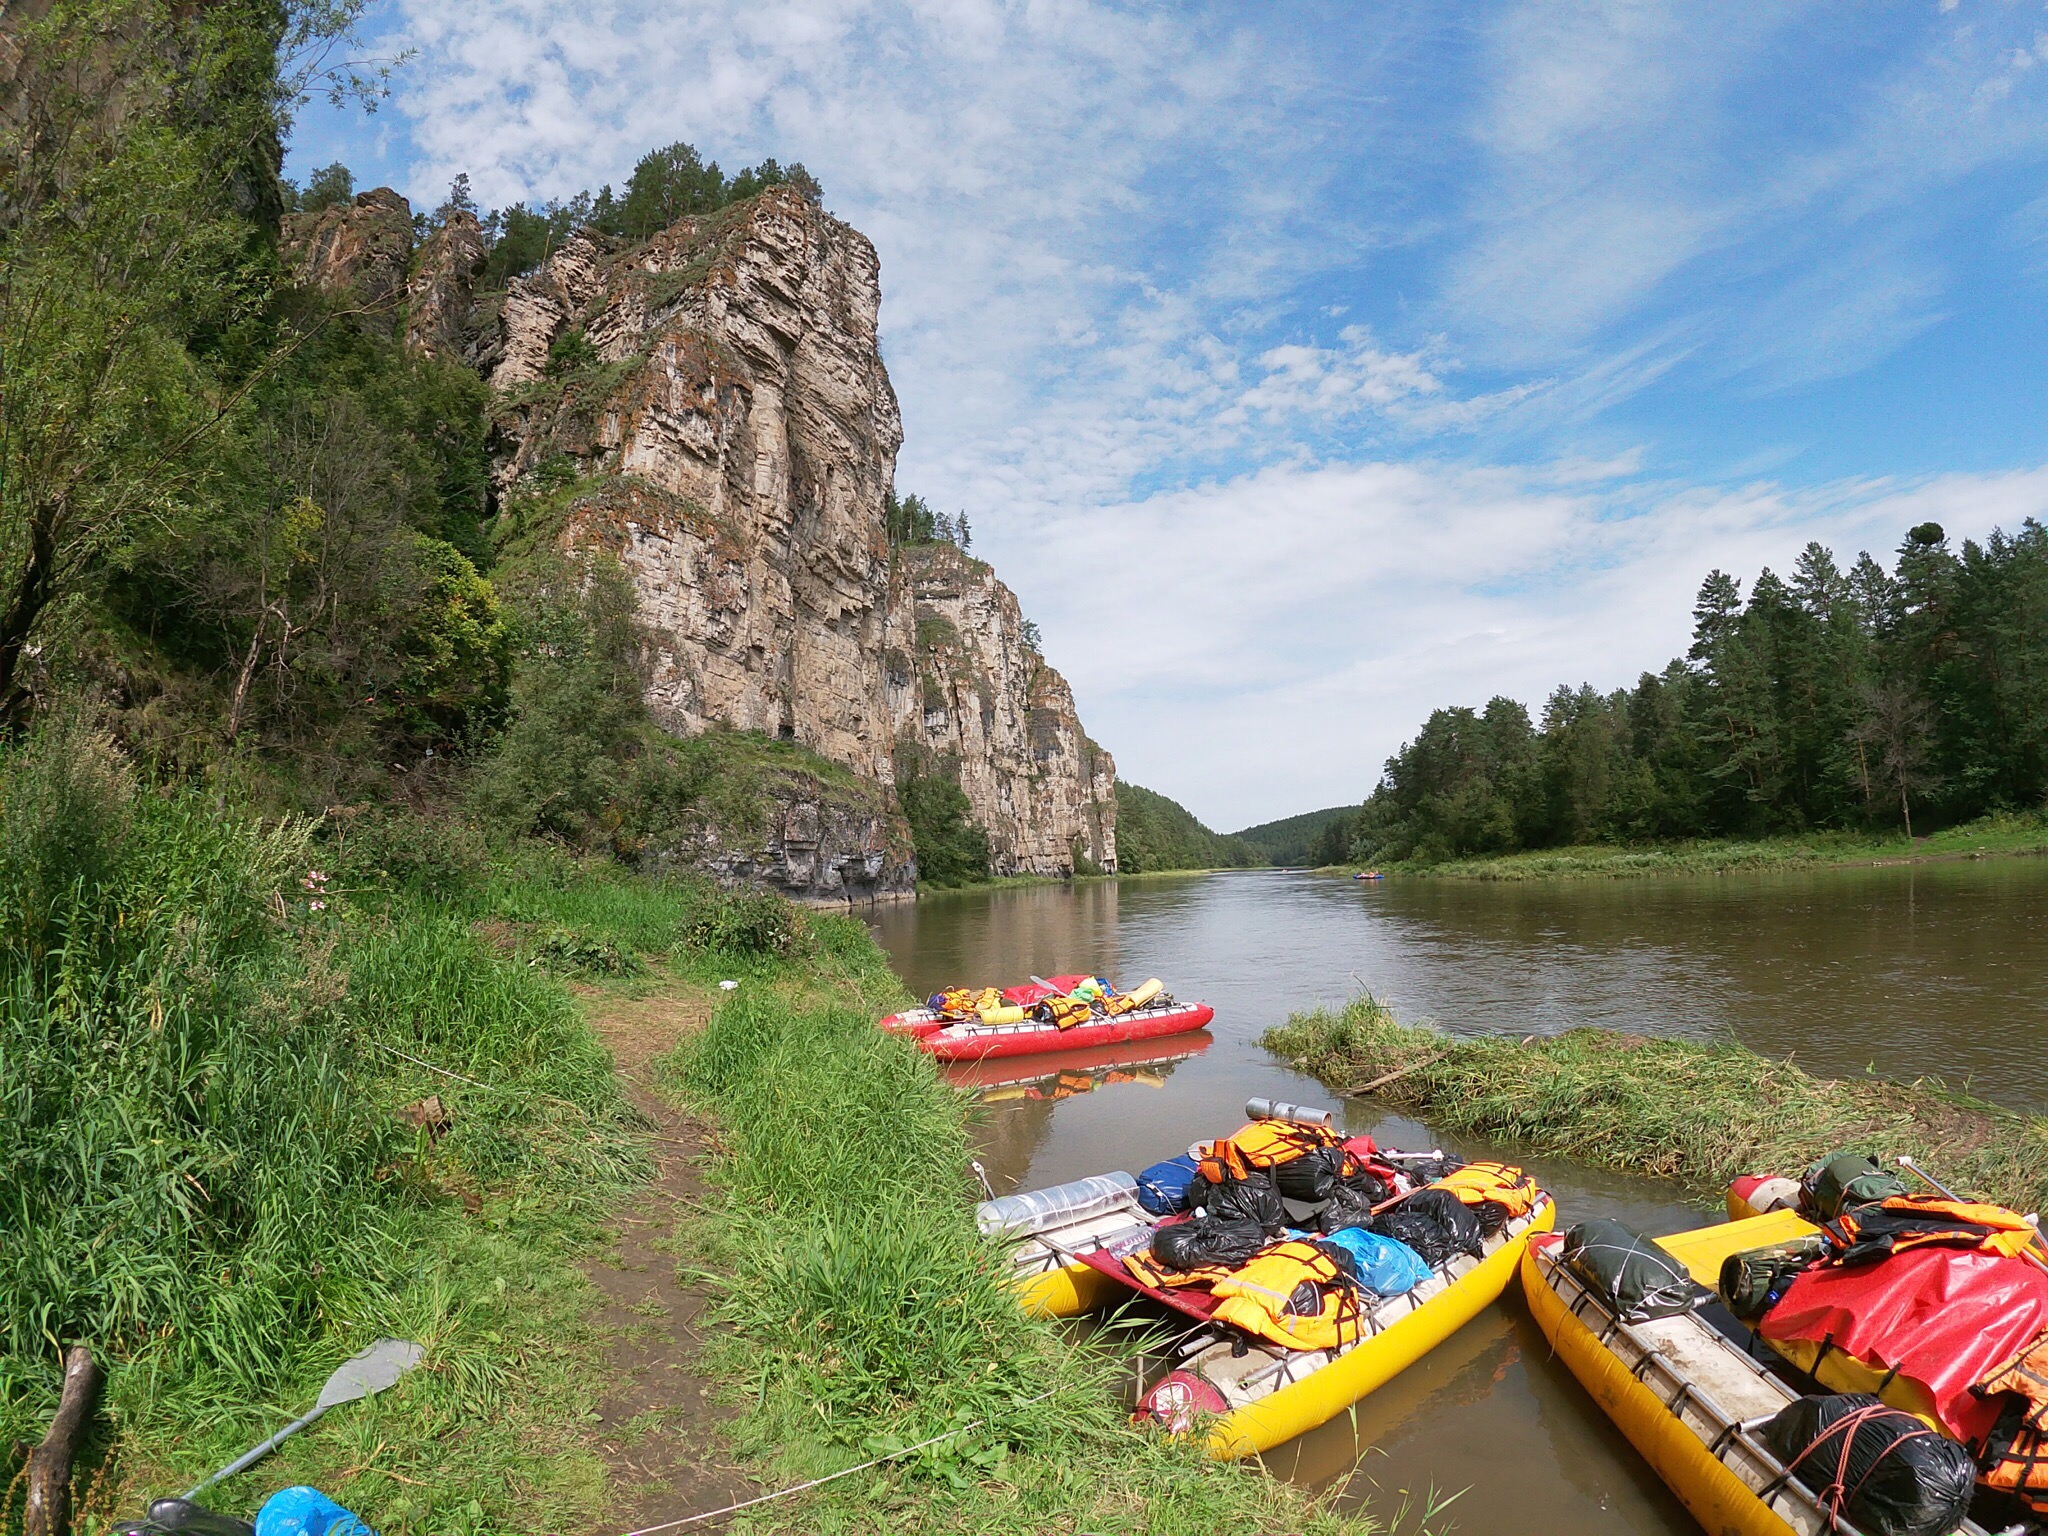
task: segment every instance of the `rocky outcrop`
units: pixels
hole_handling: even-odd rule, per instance
[[[987,564],[943,543],[906,547],[898,557],[898,610],[911,618],[916,687],[899,691],[898,756],[923,753],[945,764],[964,790],[977,822],[989,831],[995,872],[1044,874],[1116,868],[1114,761],[1082,732],[1069,686],[1029,639],[1017,599]]]
[[[908,880],[893,785],[912,760],[956,775],[1004,873],[1069,874],[1079,867],[1115,868],[1113,764],[1082,732],[1067,685],[1028,641],[1016,600],[985,565],[941,544],[892,548],[884,518],[902,426],[878,346],[879,260],[865,236],[781,187],[630,246],[584,230],[500,295],[466,295],[482,246],[451,225],[427,239],[411,265],[406,336],[422,350],[464,355],[494,391],[494,489],[517,546],[608,550],[631,576],[651,648],[647,701],[659,722],[681,735],[727,726],[792,743],[877,788],[884,831],[839,800],[785,796],[780,821],[758,835],[709,837],[691,856],[730,877],[762,878],[800,895],[890,891]],[[375,263],[324,222],[301,233],[302,269],[341,287],[366,283]]]
[[[413,247],[412,217],[408,202],[391,188],[377,188],[357,195],[352,202],[285,216],[282,229],[284,250],[297,280],[336,295],[360,311],[361,324],[386,336],[396,335]]]
[[[489,253],[478,221],[472,212],[453,211],[422,241],[412,261],[406,284],[406,343],[414,350],[428,357],[461,357],[473,305],[473,283]]]
[[[697,833],[667,855],[730,884],[765,884],[798,901],[818,905],[898,899],[915,894],[916,865],[908,833],[887,786],[837,784],[825,775],[785,768],[749,774],[760,805],[750,813],[707,817]]]

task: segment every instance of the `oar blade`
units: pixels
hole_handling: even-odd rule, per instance
[[[343,1364],[329,1379],[319,1395],[316,1411],[322,1411],[337,1405],[354,1401],[386,1389],[421,1361],[424,1355],[423,1347],[413,1342],[389,1338],[381,1338]]]

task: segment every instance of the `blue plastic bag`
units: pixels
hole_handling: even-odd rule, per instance
[[[256,1536],[376,1536],[375,1532],[354,1513],[340,1506],[314,1488],[302,1485],[283,1489],[267,1500],[258,1512],[255,1523]]]
[[[1323,1236],[1322,1241],[1345,1249],[1355,1260],[1356,1278],[1361,1285],[1382,1296],[1403,1294],[1431,1276],[1431,1269],[1419,1253],[1401,1242],[1357,1227],[1347,1227]]]
[[[1191,1156],[1184,1155],[1147,1167],[1137,1177],[1137,1199],[1146,1211],[1156,1215],[1177,1214],[1187,1208],[1189,1187],[1195,1176],[1196,1160]]]

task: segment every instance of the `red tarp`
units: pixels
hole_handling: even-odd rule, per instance
[[[1765,1339],[1819,1341],[1831,1338],[1835,1349],[1925,1385],[1944,1426],[1960,1440],[1980,1439],[1996,1420],[1999,1404],[1972,1396],[1969,1388],[2048,1328],[2048,1275],[2029,1260],[1930,1246],[1860,1267],[1812,1270],[1799,1275],[1760,1325]]]
[[[1150,1286],[1138,1280],[1121,1260],[1102,1250],[1096,1250],[1079,1255],[1086,1263],[1123,1284],[1191,1317],[1207,1321],[1221,1302],[1205,1287],[1187,1287],[1167,1289]]]

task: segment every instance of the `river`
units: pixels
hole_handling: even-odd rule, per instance
[[[1454,1032],[1547,1033],[1583,1024],[1689,1038],[1731,1038],[1827,1075],[1938,1076],[2022,1109],[2048,1106],[2048,858],[1632,881],[1359,883],[1291,873],[1251,872],[949,894],[877,911],[875,932],[914,992],[1090,969],[1129,984],[1157,974],[1183,999],[1200,998],[1217,1008],[1212,1030],[1105,1063],[1080,1059],[972,1069],[986,1093],[978,1133],[998,1191],[1047,1185],[1111,1168],[1136,1169],[1238,1125],[1248,1095],[1328,1106],[1330,1093],[1261,1050],[1259,1035],[1294,1009],[1371,989],[1405,1021],[1430,1020]],[[1457,1493],[1448,1522],[1474,1533],[1513,1530],[1548,1536],[1697,1531],[1688,1516],[1549,1352],[1516,1300],[1490,1310],[1358,1408],[1267,1458],[1276,1472],[1392,1510],[1402,1500]],[[1558,1197],[1564,1221],[1612,1214],[1656,1235],[1710,1220],[1711,1193],[1520,1158]],[[1397,1145],[1488,1151],[1350,1102],[1343,1123]]]

